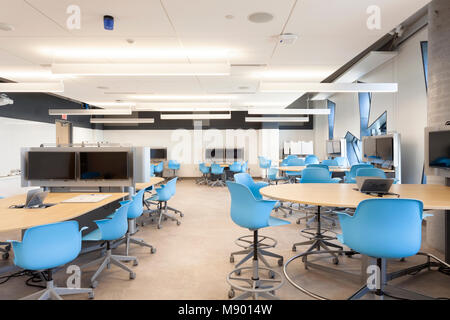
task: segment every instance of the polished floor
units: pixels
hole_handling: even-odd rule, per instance
[[[137,236],[156,246],[157,252],[151,255],[148,248],[133,246],[130,253],[139,257],[139,265],[135,267],[130,266],[136,273],[136,278],[130,281],[128,273],[114,266],[102,273],[98,279],[99,283],[95,291],[95,299],[226,299],[229,288],[225,279],[228,273],[233,270],[233,265],[229,261],[230,252],[241,249],[234,244],[235,239],[250,232],[237,226],[231,221],[229,212],[230,198],[226,187],[216,187],[198,186],[188,179],[177,183],[177,193],[169,205],[183,211],[184,215],[180,226],[171,220],[164,221],[162,229],[157,229],[155,225],[148,225],[140,229]],[[360,287],[359,282],[351,277],[317,270],[313,268],[305,269],[302,263],[297,260],[289,268],[288,273],[297,282],[309,290],[331,299],[345,299]],[[435,297],[450,297],[450,277],[435,271],[424,271],[419,274],[395,280],[395,284],[404,288]],[[273,251],[283,256],[285,261],[295,255],[291,250],[293,243],[305,240],[299,233],[299,229],[304,226],[304,221],[300,226],[295,223],[297,215],[289,216],[290,225],[264,229],[261,234],[277,238],[278,244]],[[0,285],[0,299],[16,299],[35,292],[40,289],[25,285],[26,276],[12,278]],[[286,282],[276,295],[282,299],[312,299]],[[337,269],[348,271],[358,274],[360,266],[360,258],[356,256],[352,258],[342,257]],[[390,271],[425,261],[423,257],[408,258],[405,262],[393,261],[389,264]],[[72,263],[80,265],[99,256],[99,252],[93,252],[82,256]],[[65,287],[67,276],[64,268],[55,275],[55,283]],[[86,287],[96,268],[92,267],[82,273],[82,286]],[[19,239],[19,232],[0,234],[0,239]],[[277,266],[277,259],[268,259],[275,270],[282,272],[282,268]],[[429,249],[424,246],[422,250],[442,257],[441,253]],[[320,259],[319,264],[333,266],[329,259]],[[65,299],[87,299],[87,295],[76,295]],[[12,256],[7,262],[0,261],[0,268],[12,263]],[[123,246],[114,251],[118,254],[123,254]],[[307,248],[298,247],[297,253]],[[277,217],[284,218],[280,212]]]

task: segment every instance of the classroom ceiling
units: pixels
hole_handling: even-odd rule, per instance
[[[259,93],[259,85],[262,80],[285,81],[320,82],[429,2],[429,0],[243,0],[70,0],[0,0],[0,22],[12,26],[12,31],[0,30],[0,77],[19,82],[64,81],[65,92],[60,95],[84,102],[113,102],[118,101],[144,103],[152,100],[151,96],[204,96],[201,101],[224,102],[236,107],[259,106],[287,106],[303,93]],[[230,76],[53,76],[49,70],[54,63],[185,63],[217,63],[230,65]],[[81,11],[81,29],[69,29],[66,24],[68,17],[67,8],[73,4],[78,5]],[[369,30],[365,24],[370,15],[365,11],[374,4],[381,9],[381,29]],[[293,45],[280,45],[277,38],[282,33],[298,34],[298,39]],[[249,15],[260,12],[268,13],[274,17],[266,23],[249,22]],[[103,30],[103,15],[115,16],[115,27],[113,31]],[[147,95],[148,99],[135,100],[136,95]]]

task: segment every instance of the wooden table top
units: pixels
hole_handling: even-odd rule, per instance
[[[356,184],[283,184],[285,185],[270,186],[260,189],[262,195],[268,198],[284,201],[305,204],[334,207],[349,208],[356,208],[361,200],[377,198],[352,189],[356,188]],[[400,194],[401,198],[422,200],[425,209],[436,210],[450,210],[450,187],[429,184],[425,185],[417,184],[394,184],[389,192]],[[387,198],[391,197],[396,198],[395,196],[384,196]]]
[[[72,219],[128,196],[128,193],[105,193],[112,195],[101,201],[94,203],[60,203],[63,201],[85,193],[49,193],[45,200],[45,203],[56,203],[56,205],[43,209],[10,209],[10,205],[17,205],[24,204],[26,200],[26,194],[19,195],[3,199],[0,199],[0,232],[21,229],[26,229],[35,226],[64,221]]]
[[[164,181],[165,181],[165,179],[161,177],[151,177],[149,182],[145,183],[136,183],[135,186],[136,191],[137,191],[148,188],[149,187],[160,183]]]
[[[307,167],[305,166],[282,166],[276,168],[280,170],[281,171],[296,171],[298,172],[302,171]],[[350,168],[340,167],[330,166],[329,169],[332,172],[346,172],[350,171]],[[385,172],[395,172],[395,170],[380,168]]]
[[[228,167],[232,164],[224,163],[220,163],[219,165],[222,167]],[[210,167],[211,165],[211,163],[205,163],[205,166]]]

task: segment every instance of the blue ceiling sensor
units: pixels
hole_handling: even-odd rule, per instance
[[[113,30],[114,28],[114,17],[109,15],[105,15],[103,18],[104,22],[104,29],[107,30]]]

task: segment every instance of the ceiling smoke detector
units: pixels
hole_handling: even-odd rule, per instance
[[[278,41],[280,45],[285,46],[292,45],[297,41],[298,37],[298,35],[291,33],[283,33],[285,34],[280,34],[278,37]]]
[[[248,17],[248,20],[254,23],[266,23],[271,21],[275,17],[271,14],[266,12],[256,12],[252,14],[251,13]]]

